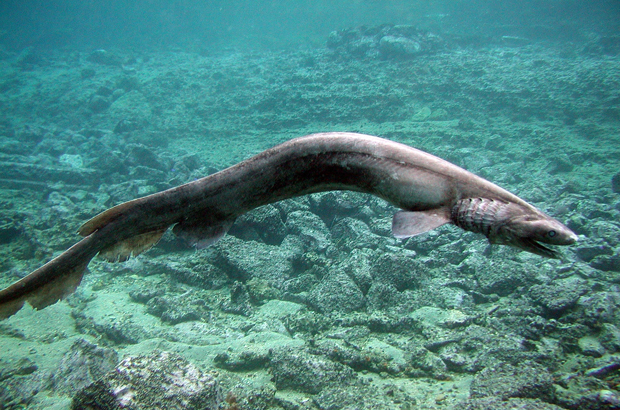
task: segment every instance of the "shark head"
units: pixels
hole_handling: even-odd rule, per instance
[[[498,213],[496,222],[497,226],[493,235],[488,238],[493,243],[499,243],[513,246],[532,253],[551,258],[560,258],[560,253],[544,245],[572,245],[578,241],[578,236],[569,228],[555,219],[535,209],[531,209],[515,204],[509,204],[503,211]]]
[[[560,258],[560,253],[544,245],[571,245],[579,239],[576,234],[563,224],[547,215],[530,205],[519,204],[495,199],[481,198],[469,198],[458,201],[452,209],[450,218],[453,223],[466,230],[484,234],[488,239],[490,243],[508,245],[539,255],[552,258]]]

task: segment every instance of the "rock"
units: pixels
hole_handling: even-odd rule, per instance
[[[612,353],[620,351],[620,329],[614,325],[609,323],[604,323],[601,327],[601,331],[599,336],[599,340],[606,350]]]
[[[292,389],[315,395],[328,386],[334,384],[340,386],[345,386],[355,379],[355,374],[352,369],[341,364],[330,361],[317,356],[311,355],[303,351],[286,349],[275,352],[271,358],[270,363],[270,367],[274,382],[278,390],[285,389]]]
[[[159,317],[163,321],[172,324],[176,324],[187,321],[199,320],[205,315],[204,308],[205,302],[201,299],[186,296],[180,297],[156,296],[147,301],[147,310],[149,314]]]
[[[357,383],[350,386],[326,388],[313,399],[319,409],[332,410],[377,410],[414,409],[416,404],[416,399],[405,391],[390,384],[385,384],[382,389],[376,385]]]
[[[12,410],[28,408],[31,403],[36,402],[35,397],[43,387],[41,383],[33,382],[32,378],[28,377],[10,377],[10,378],[0,381],[0,408]]]
[[[420,43],[414,40],[404,37],[388,35],[381,38],[379,42],[379,49],[384,56],[388,57],[405,58],[417,55],[422,51],[422,47]]]
[[[480,292],[484,294],[490,294],[495,293],[502,297],[512,293],[521,286],[525,286],[530,283],[534,275],[529,272],[529,266],[522,264],[518,264],[508,260],[495,260],[493,264],[488,264],[488,258],[481,255],[472,255],[459,264],[459,269],[465,272],[474,274],[480,285]]]
[[[564,408],[552,404],[543,402],[537,399],[517,398],[511,398],[507,400],[495,397],[470,399],[460,403],[454,409],[467,410],[561,410]]]
[[[71,394],[90,385],[106,374],[114,369],[118,362],[118,354],[114,349],[100,347],[83,339],[77,339],[61,360],[57,370],[52,373],[49,380],[50,386],[55,392],[63,394]]]
[[[86,59],[90,62],[102,65],[121,66],[121,60],[118,56],[111,52],[109,52],[103,49],[99,49],[92,52]]]
[[[88,105],[88,106],[92,112],[96,113],[100,113],[106,110],[110,105],[111,104],[108,98],[105,97],[100,95],[94,95],[91,99]]]
[[[403,302],[403,298],[401,294],[395,286],[391,284],[377,282],[371,285],[366,295],[367,302],[370,308],[378,310],[383,310],[398,306]]]
[[[205,374],[199,369],[177,354],[166,352],[156,352],[147,356],[127,357],[113,370],[91,385],[78,392],[74,397],[72,403],[72,410],[83,409],[116,410],[127,408],[138,410],[182,410],[218,410],[224,401],[221,389],[217,380],[211,374]]]
[[[125,148],[125,152],[127,152],[127,161],[134,166],[146,166],[144,167],[160,170],[167,170],[167,164],[164,163],[152,149],[142,144],[128,144]]]
[[[335,223],[331,229],[332,236],[335,246],[340,249],[349,252],[355,249],[362,249],[366,248],[371,249],[376,249],[382,240],[382,238],[372,232],[366,223],[356,218],[346,217]]]
[[[413,26],[405,25],[385,25],[366,27],[364,26],[351,29],[346,29],[330,33],[327,43],[328,48],[340,55],[348,55],[359,58],[369,58],[376,59],[381,58],[406,59],[414,57],[423,53],[434,53],[444,46],[443,39],[427,31],[419,30]]]
[[[286,225],[290,233],[298,236],[303,244],[305,250],[313,250],[319,252],[324,252],[331,243],[331,237],[327,227],[320,217],[315,214],[308,211],[294,211],[287,215]]]
[[[419,287],[420,283],[420,275],[425,269],[420,261],[403,253],[398,254],[386,253],[379,256],[373,263],[374,267],[372,273],[375,281],[392,285],[400,291],[408,289],[415,289]]]
[[[599,326],[603,323],[617,323],[620,315],[620,311],[618,307],[620,304],[620,295],[618,295],[616,291],[610,292],[602,291],[589,295],[585,295],[579,298],[577,305],[578,309],[582,312],[582,318],[589,324],[593,326]]]
[[[588,238],[592,238],[603,239],[607,244],[613,248],[620,246],[620,225],[614,221],[600,220],[588,225],[589,233],[587,234]]]
[[[620,173],[618,173],[613,176],[611,181],[612,191],[615,193],[620,193]]]
[[[555,395],[552,376],[548,372],[548,371],[538,364],[532,362],[524,363],[518,367],[505,363],[501,363],[497,365],[483,370],[476,375],[471,385],[470,394],[472,398],[492,397],[496,397],[502,400],[506,400],[510,398],[528,398],[539,399],[546,402],[553,402]]]
[[[445,378],[448,369],[446,364],[442,359],[432,352],[420,346],[415,346],[410,351],[410,362],[409,360],[410,369],[405,372],[414,377],[422,377],[429,376],[437,379],[441,379]]]
[[[33,70],[35,66],[44,65],[45,60],[41,54],[37,52],[35,48],[31,47],[27,47],[20,53],[16,60],[16,63],[22,70],[27,71]]]
[[[600,255],[610,255],[614,252],[608,245],[604,244],[598,245],[591,245],[581,246],[574,248],[574,251],[580,259],[586,262],[590,262],[596,257]]]
[[[0,381],[8,379],[14,376],[27,375],[32,373],[38,370],[38,367],[33,361],[26,357],[22,358],[7,362],[9,363],[2,362],[2,367],[0,367]]]
[[[243,239],[258,239],[270,245],[280,245],[288,233],[287,227],[282,220],[280,212],[277,208],[272,205],[267,205],[254,210],[239,217],[232,226],[229,233]]]
[[[361,309],[365,304],[365,299],[360,289],[348,275],[335,272],[324,277],[310,292],[308,296],[308,302],[316,309],[323,313],[327,314],[339,312],[346,313]]]
[[[590,261],[590,265],[594,268],[607,272],[620,272],[620,252],[617,252],[612,255],[601,255],[597,256]]]
[[[269,354],[268,350],[261,350],[257,351],[249,350],[243,350],[245,351],[232,353],[227,352],[217,353],[213,360],[217,367],[233,371],[246,371],[261,368],[269,361]]]
[[[232,236],[227,236],[218,242],[213,248],[217,250],[214,254],[212,263],[227,274],[229,278],[244,281],[250,280],[253,276],[270,281],[273,286],[277,287],[289,278],[294,269],[293,264],[294,257],[298,254],[298,249],[284,243],[280,246],[274,246],[252,241],[243,241]]]
[[[614,362],[595,368],[587,370],[584,374],[591,377],[596,377],[602,379],[609,375],[617,372],[620,368],[620,361],[614,361]]]
[[[246,316],[250,316],[253,311],[251,303],[251,299],[246,285],[236,280],[231,286],[230,291],[230,298],[228,301],[224,301],[221,305],[221,309],[226,312]]]
[[[578,345],[583,354],[587,356],[599,357],[603,356],[606,352],[605,348],[601,344],[596,337],[592,336],[584,336],[578,340]]]
[[[550,315],[555,316],[561,315],[565,311],[575,305],[580,296],[586,293],[590,289],[584,280],[572,279],[560,280],[541,285],[535,285],[530,287],[529,291],[531,298],[545,308]]]
[[[591,376],[584,376],[571,378],[565,386],[557,386],[556,389],[557,404],[569,409],[587,410],[616,409],[620,408],[620,398],[617,392],[609,390],[608,384],[603,381]]]
[[[348,191],[330,191],[316,194],[309,197],[310,206],[310,210],[321,217],[325,221],[327,225],[331,225],[335,219],[356,214],[365,206],[368,201],[368,196],[359,193]]]

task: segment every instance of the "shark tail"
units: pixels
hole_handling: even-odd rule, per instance
[[[0,290],[0,320],[11,316],[21,309],[26,302],[36,309],[42,309],[73,293],[81,281],[88,264],[97,252],[94,248],[94,238],[90,236],[85,238],[60,255],[41,267],[4,289]]]

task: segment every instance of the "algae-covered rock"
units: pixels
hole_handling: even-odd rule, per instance
[[[537,363],[532,362],[524,363],[518,367],[505,363],[501,363],[495,366],[483,370],[476,375],[470,389],[471,398],[492,397],[496,397],[505,400],[512,398],[528,398],[539,399],[546,402],[553,402],[555,395],[555,390],[553,384],[553,379],[547,370]]]
[[[336,247],[347,252],[357,249],[369,248],[370,249],[376,249],[383,238],[372,232],[366,223],[356,218],[348,217],[344,217],[337,222],[331,227],[331,231],[334,243]]]
[[[286,245],[274,246],[254,241],[243,241],[232,236],[226,236],[213,247],[218,251],[213,258],[213,264],[224,272],[231,278],[246,281],[254,277],[265,279],[274,284],[281,283],[288,279],[293,271],[293,259],[298,253],[298,249]]]
[[[323,278],[310,292],[308,296],[309,303],[315,308],[321,312],[326,314],[338,312],[346,313],[361,309],[365,304],[365,298],[360,289],[348,275],[341,273],[333,273]]]
[[[459,266],[460,271],[474,274],[480,285],[480,292],[486,294],[490,294],[494,293],[504,297],[516,291],[519,287],[530,284],[533,280],[534,276],[530,271],[531,267],[524,264],[520,264],[507,260],[495,260],[493,264],[489,264],[487,257],[480,255],[472,255],[463,261]]]
[[[591,294],[581,296],[577,302],[577,307],[582,314],[581,317],[586,323],[599,326],[603,323],[618,323],[620,316],[620,308],[617,307],[620,305],[620,296],[615,292],[610,292],[603,291]]]
[[[238,218],[233,225],[229,233],[243,239],[254,239],[259,238],[267,244],[272,245],[280,245],[285,237],[288,233],[287,227],[282,220],[280,212],[277,208],[272,205],[267,205],[254,210]]]
[[[383,55],[393,57],[402,57],[400,58],[410,57],[418,54],[422,51],[422,47],[419,42],[409,38],[390,35],[382,37],[379,41],[379,50]]]
[[[578,345],[582,353],[587,356],[599,357],[603,356],[606,352],[605,348],[602,345],[597,338],[593,336],[588,335],[583,337],[578,340]]]
[[[180,297],[156,296],[147,301],[147,309],[148,313],[161,318],[162,321],[175,324],[187,321],[199,320],[205,315],[204,300],[193,297]]]
[[[594,377],[583,376],[579,377],[574,377],[569,380],[562,386],[557,386],[556,391],[556,402],[564,408],[583,410],[610,410],[620,408],[620,396],[617,391],[610,390],[607,383]]]
[[[251,303],[251,298],[246,285],[236,280],[230,287],[230,295],[229,300],[222,301],[221,308],[225,312],[248,316],[250,316],[253,310]]]
[[[381,388],[375,385],[359,382],[348,386],[326,388],[313,399],[320,409],[357,410],[383,410],[406,409],[414,409],[416,404],[416,398],[411,395],[406,391],[396,388],[392,385],[386,385]]]
[[[612,191],[616,193],[620,193],[620,173],[616,173],[612,178],[611,183]]]
[[[550,315],[558,315],[575,305],[580,296],[584,295],[589,289],[585,281],[571,278],[564,280],[560,280],[541,285],[534,285],[529,290],[530,295],[534,300],[545,308]]]
[[[373,280],[383,283],[389,284],[394,286],[400,291],[408,289],[417,289],[420,285],[420,278],[426,270],[425,266],[418,260],[403,253],[397,254],[387,253],[381,255],[374,261],[373,276]]]
[[[430,32],[418,29],[410,25],[391,25],[385,24],[378,26],[365,26],[337,31],[330,33],[327,43],[328,48],[334,51],[337,55],[344,56],[348,55],[359,58],[386,59],[411,59],[421,54],[435,52],[445,45],[442,39]]]
[[[232,353],[228,352],[217,353],[213,360],[216,365],[221,368],[233,371],[246,371],[260,368],[267,364],[269,360],[269,353],[268,349],[262,349],[258,350],[245,350],[241,352],[236,352]]]
[[[376,282],[371,285],[366,295],[367,302],[370,308],[378,310],[388,309],[399,305],[404,299],[402,295],[394,285],[387,283]]]
[[[211,374],[206,374],[178,354],[166,352],[156,352],[147,356],[127,357],[113,370],[94,383],[78,392],[73,398],[72,409],[84,409],[117,410],[128,408],[136,410],[200,410],[218,410],[224,401],[221,389],[217,380]]]
[[[331,243],[331,237],[327,227],[320,217],[313,213],[308,211],[294,211],[287,215],[286,225],[290,233],[298,236],[303,244],[305,249],[310,250],[325,251]]]
[[[546,403],[538,399],[516,398],[511,398],[507,400],[496,397],[489,397],[485,398],[474,398],[460,403],[456,408],[463,410],[562,410],[563,408],[554,404]]]
[[[77,339],[69,350],[63,357],[57,369],[50,377],[49,382],[54,391],[64,394],[70,394],[86,387],[114,369],[118,362],[118,354],[113,349],[100,347],[83,339]]]
[[[285,350],[275,351],[270,360],[270,367],[277,390],[286,389],[292,389],[312,394],[318,393],[325,388],[331,385],[345,386],[355,379],[355,375],[351,368],[345,366],[339,363],[335,363],[318,356],[311,355],[303,351],[286,349]]]

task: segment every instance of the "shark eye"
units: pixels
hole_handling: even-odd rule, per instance
[[[548,237],[554,238],[552,237],[554,237],[558,234],[557,233],[555,230],[551,230],[547,233]]]

